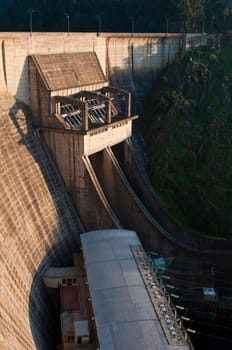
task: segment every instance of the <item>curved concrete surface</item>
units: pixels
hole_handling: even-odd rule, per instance
[[[197,265],[208,263],[225,263],[232,254],[231,250],[226,251],[221,249],[210,249],[209,241],[204,243],[196,237],[182,234],[173,232],[167,230],[158,222],[154,218],[139,198],[125,175],[111,149],[107,149],[89,157],[97,178],[104,192],[107,199],[123,227],[134,230],[137,232],[143,244],[146,249],[156,251],[165,256],[175,256],[176,260],[188,261],[191,256],[191,262],[195,261]],[[141,173],[134,163],[127,166],[135,171],[138,175]]]
[[[190,254],[193,260],[195,253],[194,249],[173,237],[160,226],[149,213],[137,196],[130,184],[127,180],[111,150],[112,149],[108,149],[93,155],[89,157],[98,180],[104,192],[107,199],[118,218],[123,228],[135,230],[138,234],[145,248],[149,250],[158,251],[166,256],[176,256],[180,255],[183,258]]]
[[[44,268],[50,265],[59,266],[69,260],[70,253],[79,242],[79,234],[83,230],[64,186],[63,182],[37,133],[33,133],[28,127],[28,123],[23,110],[9,94],[0,94],[0,166],[1,170],[0,191],[1,218],[0,223],[0,279],[0,346],[1,350],[32,350],[36,349],[43,350],[52,349],[54,344],[53,327],[47,295],[40,276]]]

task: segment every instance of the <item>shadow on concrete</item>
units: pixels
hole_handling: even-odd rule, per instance
[[[57,350],[57,345],[62,343],[60,327],[60,306],[58,289],[53,290],[47,289],[43,282],[42,277],[47,268],[51,266],[56,267],[64,267],[73,265],[72,257],[72,253],[78,250],[78,246],[74,244],[70,245],[69,239],[65,237],[52,247],[42,261],[34,277],[33,282],[31,287],[29,308],[29,312],[31,331],[36,345],[36,349],[41,350]],[[38,325],[38,319],[42,321]]]
[[[45,143],[41,137],[38,130],[34,128],[32,113],[30,107],[21,101],[17,100],[11,108],[9,112],[9,116],[21,137],[19,144],[26,146],[26,147],[39,167],[48,188],[50,194],[53,199],[58,216],[61,220],[65,220],[63,208],[59,203],[55,204],[59,199],[57,192],[60,196],[62,195],[69,204],[68,212],[73,222],[76,226],[77,232],[83,232],[83,226],[78,217],[78,215],[64,184],[63,180],[55,164]],[[64,200],[63,204],[68,204]],[[68,223],[66,219],[66,224]]]
[[[162,74],[168,65],[173,62],[178,52],[183,45],[183,36],[171,37],[164,36],[156,37],[150,37],[146,38],[138,37],[134,34],[126,38],[117,38],[116,45],[114,41],[115,37],[108,38],[107,43],[107,52],[108,76],[111,85],[120,87],[132,92],[132,114],[139,114],[139,118],[133,122],[133,137],[140,149],[140,161],[143,165],[142,168],[146,171],[148,163],[148,148],[146,144],[144,120],[144,114],[145,106],[150,96],[155,83]],[[122,50],[124,59],[119,59]],[[118,67],[117,64],[117,54],[119,56]]]
[[[16,95],[17,100],[20,101],[24,101],[24,102],[29,104],[29,74],[28,63],[29,59],[30,58],[26,57],[24,62],[21,74],[17,88]]]
[[[41,350],[45,350],[56,349],[56,330],[58,329],[56,311],[46,289],[42,280],[43,272],[50,266],[66,266],[70,265],[73,251],[77,250],[80,241],[79,234],[85,231],[84,229],[61,177],[55,165],[45,144],[41,138],[37,130],[33,128],[32,114],[30,108],[25,104],[17,100],[10,109],[9,116],[20,137],[19,145],[25,146],[39,168],[48,189],[49,194],[52,199],[56,214],[57,220],[56,227],[50,227],[51,233],[48,226],[48,239],[44,239],[44,234],[38,231],[38,236],[41,236],[41,245],[46,253],[36,271],[33,280],[30,293],[29,310],[29,316],[32,335],[35,341],[36,349]],[[39,205],[37,215],[43,217],[43,212]],[[49,240],[55,242],[52,247]],[[32,205],[36,205],[35,200]],[[23,210],[31,210],[27,208]]]
[[[121,38],[121,47],[119,39],[117,42],[117,46],[114,46],[114,38],[109,38],[107,42],[108,75],[112,85],[127,89],[142,100],[145,100],[156,80],[164,69],[171,63],[182,45],[182,37],[170,38],[164,36],[159,38],[137,38],[135,34],[128,38]],[[111,57],[114,57],[114,51],[116,52],[122,50],[128,52],[128,56],[124,58],[120,66],[112,66]],[[140,41],[144,43],[141,45],[137,45]]]

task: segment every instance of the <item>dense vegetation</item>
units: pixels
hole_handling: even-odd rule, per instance
[[[30,12],[32,15],[33,31],[66,31],[68,27],[68,18],[71,31],[108,31],[129,32],[133,30],[139,32],[164,32],[169,31],[173,32],[192,31],[220,31],[228,27],[232,21],[232,0],[152,0],[87,0],[20,0],[2,0],[0,8],[0,30],[5,31],[30,31]]]
[[[147,112],[149,143],[151,154],[151,166],[150,170],[152,182],[162,201],[176,221],[187,227],[212,237],[231,237],[232,217],[231,213],[232,203],[232,54],[232,46],[228,45],[217,50],[210,41],[208,46],[203,48],[193,48],[187,53],[181,52],[174,63],[167,70],[157,85],[152,95],[152,104]]]

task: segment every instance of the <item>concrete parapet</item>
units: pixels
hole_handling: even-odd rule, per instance
[[[4,78],[8,92],[15,96],[20,100],[30,105],[30,101],[28,71],[28,55],[87,52],[95,52],[97,56],[104,74],[109,79],[113,79],[114,85],[118,82],[119,86],[129,88],[131,90],[138,89],[141,91],[150,86],[157,74],[164,66],[172,61],[182,44],[182,34],[146,33],[138,33],[131,35],[131,33],[101,33],[101,36],[96,33],[69,33],[68,37],[66,33],[29,33],[7,33],[1,32],[0,37],[4,60],[3,64]],[[199,42],[206,37],[205,35],[196,34],[186,36]]]

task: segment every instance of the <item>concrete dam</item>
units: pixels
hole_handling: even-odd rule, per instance
[[[108,228],[128,228],[137,232],[145,249],[156,251],[166,256],[175,256],[180,262],[189,259],[197,264],[198,270],[204,262],[215,264],[222,259],[225,263],[231,253],[229,245],[227,252],[215,248],[212,243],[202,239],[196,239],[186,232],[177,232],[157,205],[146,178],[142,176],[130,138],[132,134],[132,125],[138,117],[133,108],[137,98],[145,95],[162,69],[174,59],[180,47],[192,43],[201,44],[207,40],[207,36],[189,36],[184,43],[182,35],[144,34],[131,34],[61,33],[0,33],[0,130],[1,136],[0,165],[1,169],[0,192],[1,213],[0,276],[0,349],[5,350],[42,350],[55,349],[54,320],[52,316],[54,311],[42,280],[43,273],[51,266],[63,267],[72,264],[72,254],[80,245],[80,234],[87,231]]]

